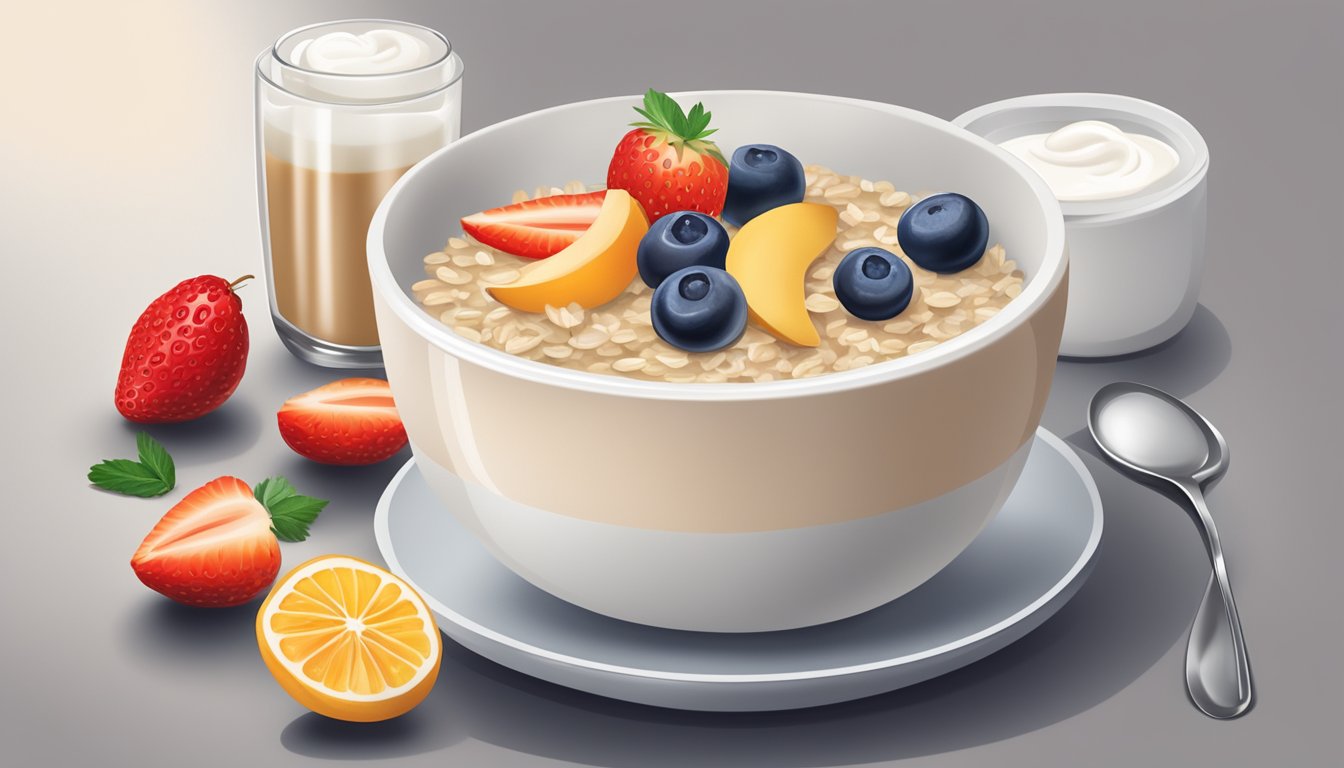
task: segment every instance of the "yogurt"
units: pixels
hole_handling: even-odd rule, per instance
[[[363,75],[399,73],[431,64],[441,55],[431,49],[428,43],[406,32],[395,29],[379,28],[356,34],[348,31],[330,32],[298,41],[290,54],[291,61],[300,67],[322,73]]]
[[[1163,140],[1140,134],[1128,133],[1110,123],[1098,120],[1084,120],[1067,124],[1051,133],[1031,134],[1004,141],[999,145],[1022,160],[1042,177],[1060,201],[1087,201],[1115,199],[1143,191],[1170,174],[1179,164],[1179,154]]]

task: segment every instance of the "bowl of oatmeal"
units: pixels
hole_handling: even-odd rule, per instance
[[[609,254],[655,232],[700,225],[641,193],[637,178],[627,201],[612,155],[639,97],[604,99],[542,110],[483,129],[433,155],[409,171],[386,196],[369,229],[368,252],[384,364],[420,470],[443,503],[498,559],[539,588],[590,610],[634,622],[688,630],[743,632],[794,628],[850,617],[894,599],[928,579],[964,549],[1000,507],[1019,475],[1049,391],[1066,306],[1067,262],[1060,206],[1042,180],[997,146],[941,120],[903,107],[820,95],[751,91],[712,91],[676,95],[711,109],[723,154],[742,147],[785,148],[799,163],[795,201],[762,212],[733,210],[733,177],[726,210],[711,215],[728,238],[724,269],[697,263],[651,280]],[[463,230],[463,218],[526,201],[591,196],[610,186],[594,221],[580,239],[543,260],[517,256]],[[950,193],[972,200],[985,228],[969,262],[930,263],[901,234],[911,212],[956,212]],[[677,297],[730,296],[709,335],[698,334],[696,314],[677,309]],[[697,179],[687,190],[715,189],[716,178]]]

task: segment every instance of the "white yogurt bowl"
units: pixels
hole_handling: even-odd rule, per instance
[[[445,508],[518,575],[564,600],[603,614],[643,624],[706,631],[767,631],[824,623],[867,611],[910,591],[952,561],[996,513],[1020,475],[1050,387],[1065,309],[1068,266],[1060,208],[1043,181],[1005,152],[946,121],[896,106],[824,96],[773,92],[720,91],[677,94],[684,106],[701,100],[713,112],[725,150],[750,142],[778,143],[805,161],[909,188],[955,190],[972,196],[988,213],[992,242],[1002,243],[1027,277],[1022,293],[988,321],[923,353],[863,368],[804,379],[748,384],[674,384],[575,371],[516,357],[459,336],[417,305],[409,286],[424,277],[422,259],[459,232],[459,217],[502,204],[515,189],[600,177],[639,97],[623,97],[566,105],[518,117],[466,136],[415,166],[388,193],[369,227],[368,254],[386,370],[419,467]]]
[[[1025,96],[987,104],[960,115],[953,122],[997,144],[1028,134],[1047,133],[1079,120],[1102,120],[1129,132],[1158,138],[1177,151],[1180,161],[1171,173],[1135,194],[1112,199],[1060,202],[1067,230],[1071,263],[1069,306],[1059,353],[1066,356],[1101,357],[1137,352],[1169,340],[1188,323],[1196,307],[1204,265],[1209,151],[1201,135],[1186,119],[1161,106],[1127,96],[1089,93],[1062,93]]]

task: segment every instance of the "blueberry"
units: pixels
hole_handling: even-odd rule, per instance
[[[747,305],[745,297],[737,281],[725,271],[716,267],[692,266],[680,270],[667,277],[654,292],[650,309],[653,328],[666,343],[691,352],[707,352],[733,345],[744,334],[747,318]]]
[[[690,266],[704,266],[723,269],[729,244],[729,236],[721,224],[713,218],[695,211],[679,211],[659,218],[642,238],[637,250],[637,265],[641,277],[648,286],[656,288],[672,273]]]
[[[765,144],[753,144],[740,147],[732,154],[725,204],[722,213],[724,220],[738,227],[761,213],[782,205],[801,202],[805,193],[805,183],[803,167],[796,157],[779,147]]]
[[[988,221],[982,209],[971,198],[955,193],[942,193],[928,197],[907,209],[898,222],[897,235],[900,246],[907,256],[922,268],[939,273],[954,273],[970,267],[980,259],[986,248],[989,232]]]
[[[902,259],[887,250],[866,246],[852,251],[844,257],[834,272],[833,281],[836,296],[847,311],[858,318],[871,321],[886,320],[902,312],[909,305],[913,290],[913,279],[910,269]]]

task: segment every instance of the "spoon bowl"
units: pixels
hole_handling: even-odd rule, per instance
[[[1179,399],[1159,389],[1133,382],[1117,382],[1104,387],[1095,394],[1089,406],[1089,428],[1096,443],[1113,462],[1144,479],[1169,484],[1176,478],[1186,479],[1202,486],[1216,482],[1226,472],[1229,462],[1228,445],[1219,431],[1203,416]]]

